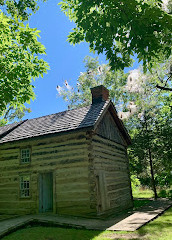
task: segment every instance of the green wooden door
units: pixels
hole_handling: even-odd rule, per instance
[[[39,181],[39,212],[43,213],[44,212],[52,212],[53,210],[53,173],[42,173],[44,174],[40,174]]]

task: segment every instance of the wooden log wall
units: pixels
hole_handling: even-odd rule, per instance
[[[103,118],[100,122],[96,130],[96,132],[97,134],[102,136],[108,139],[127,146],[126,142],[124,138],[118,128],[114,120],[114,119],[111,114],[110,111],[107,111],[107,112]]]
[[[95,212],[95,208],[90,207],[89,164],[88,157],[88,141],[86,132],[75,132],[77,133],[64,134],[64,135],[40,138],[35,138],[28,140],[18,141],[11,143],[5,143],[0,145],[0,213],[11,214],[23,214],[38,213],[39,205],[39,174],[49,172],[53,173],[54,194],[53,205],[53,212],[58,214],[79,215],[88,215]],[[19,191],[19,181],[20,175],[30,175],[31,183],[30,182],[31,197],[26,199],[20,198]],[[20,164],[20,148],[31,147],[31,164]]]
[[[97,211],[99,214],[108,212],[118,212],[123,210],[132,206],[132,197],[130,184],[129,169],[129,165],[127,157],[126,147],[120,144],[108,139],[96,134],[92,139],[92,149],[90,153],[91,159],[93,159],[94,177],[94,186],[96,190],[95,197],[95,201],[97,201]]]

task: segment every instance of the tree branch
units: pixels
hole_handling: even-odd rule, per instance
[[[163,90],[170,91],[172,91],[172,88],[171,88],[160,86],[159,86],[157,83],[156,88]]]

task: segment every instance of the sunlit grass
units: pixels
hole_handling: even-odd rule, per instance
[[[136,198],[153,198],[154,195],[152,190],[151,189],[147,189],[141,190],[138,188],[134,190],[133,193],[133,197]]]
[[[143,189],[137,188],[133,190],[133,197],[136,198],[153,198],[154,196],[154,194],[152,190],[147,188],[148,189]],[[172,187],[170,188],[162,188],[164,189],[157,188],[157,192],[159,198],[160,197],[172,199]]]
[[[159,217],[155,220],[146,225],[139,230],[137,232],[141,235],[148,235],[149,238],[147,239],[154,240],[171,240],[172,238],[172,206],[170,209],[166,211],[163,215]]]

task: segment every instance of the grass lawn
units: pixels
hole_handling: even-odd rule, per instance
[[[24,229],[21,229],[15,232],[10,234],[1,240],[111,240],[115,239],[122,240],[131,240],[135,239],[142,240],[172,240],[172,207],[162,215],[155,220],[144,226],[138,230],[134,232],[122,232],[118,231],[116,232],[106,231],[102,232],[100,231],[82,230],[72,229],[53,227],[41,227],[43,226],[28,227]],[[143,201],[150,201],[146,198],[152,197],[152,191],[147,190],[141,193],[138,192],[134,193],[134,197],[138,197],[143,199]],[[139,205],[139,199],[135,204],[137,208]],[[149,202],[141,202],[140,205],[143,205]]]
[[[154,196],[153,191],[149,189],[145,189],[143,190],[142,188],[142,190],[138,188],[136,188],[133,192],[133,197],[136,198],[145,198],[143,199],[149,198],[153,198]],[[172,186],[171,188],[163,189],[157,189],[158,197],[160,197],[172,199]]]
[[[134,205],[134,209],[137,209],[142,206],[149,203],[152,200],[149,200],[154,198],[154,194],[152,190],[151,189],[147,189],[141,190],[138,188],[133,191]],[[157,189],[158,197],[167,198],[171,199],[172,201],[172,188],[168,188],[170,189],[158,190]]]
[[[140,189],[135,189],[137,190],[133,191],[134,205],[134,210],[137,210],[138,208],[147,204],[151,201],[150,198],[153,198],[153,191],[149,189],[146,189],[141,191]]]
[[[133,198],[153,198],[153,191],[149,189],[140,190],[139,187],[137,190],[136,188],[133,192]]]

